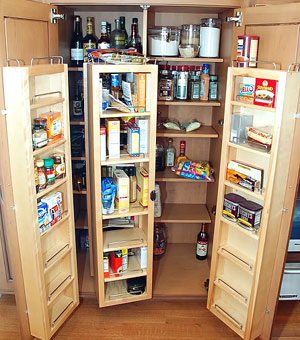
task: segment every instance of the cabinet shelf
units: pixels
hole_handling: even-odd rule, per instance
[[[48,305],[52,304],[59,295],[73,280],[72,276],[68,273],[60,272],[49,284],[46,289],[47,290],[48,298]]]
[[[87,212],[85,210],[81,210],[75,220],[75,228],[78,229],[88,229],[88,225]]]
[[[166,168],[164,171],[160,171],[156,173],[155,181],[158,182],[169,182],[188,183],[186,182],[193,183],[212,183],[215,181],[203,180],[196,180],[185,178],[181,176],[176,175],[170,168]]]
[[[110,277],[104,279],[104,282],[110,282],[114,281],[123,280],[130,278],[138,277],[147,275],[147,269],[141,269],[138,261],[136,257],[137,256],[128,256],[128,268],[126,272],[122,273],[120,273],[120,276],[114,276],[114,272],[110,272]]]
[[[35,103],[30,105],[30,109],[32,110],[35,109],[49,106],[54,105],[60,103],[62,103],[66,100],[63,98],[50,98],[46,99],[40,100],[39,101]]]
[[[87,193],[87,191],[86,190],[76,191],[78,190],[73,190],[73,194],[82,195],[86,195]]]
[[[39,148],[33,151],[33,156],[35,157],[41,154],[46,153],[52,150],[53,148],[53,150],[61,145],[66,143],[66,139],[63,137],[56,141],[50,142],[49,141],[47,145],[41,148]]]
[[[63,215],[62,219],[60,220],[52,226],[47,230],[40,234],[41,237],[49,233],[50,233],[56,229],[61,225],[67,220],[70,218],[70,214],[68,212],[64,212]]]
[[[254,230],[252,231],[251,231],[240,226],[237,223],[233,222],[230,221],[223,217],[221,217],[220,220],[222,222],[244,234],[250,237],[255,240],[258,240],[259,238],[259,231]]]
[[[270,112],[276,112],[276,109],[274,108],[267,107],[251,104],[246,103],[237,101],[231,101],[231,105],[236,106],[242,107],[249,108],[253,110],[260,110]]]
[[[70,125],[80,125],[84,126],[85,124],[85,120],[84,122],[83,118],[72,118],[70,121]]]
[[[43,258],[44,270],[45,272],[49,269],[58,261],[69,252],[70,252],[71,247],[70,247],[69,243],[68,243],[61,241],[58,243],[43,254]]]
[[[142,154],[141,156],[135,157],[131,157],[128,153],[124,154],[121,153],[121,157],[120,158],[112,159],[108,159],[104,161],[101,161],[101,165],[116,165],[121,163],[124,164],[128,164],[145,162],[149,162],[149,157],[146,153],[146,155]]]
[[[71,157],[71,160],[74,161],[86,161],[86,157]]]
[[[138,112],[126,113],[116,110],[109,110],[108,113],[100,113],[100,118],[113,118],[133,116],[136,117],[149,117],[151,114],[151,112]]]
[[[125,217],[130,216],[134,216],[147,215],[148,213],[148,208],[145,208],[142,206],[137,202],[130,204],[130,206],[129,211],[125,212],[120,212],[117,210],[115,210],[113,214],[103,215],[102,214],[102,219],[105,220],[115,218]]]
[[[217,107],[221,105],[220,102],[216,101],[201,101],[183,100],[175,100],[171,101],[157,101],[157,105],[166,106],[198,106],[213,107]]]
[[[170,223],[186,223],[190,224],[197,223],[211,223],[211,219],[205,204],[183,204],[177,203],[175,204],[169,203],[162,205],[162,217],[155,218],[155,222]]]
[[[36,195],[37,199],[39,199],[53,191],[54,191],[60,186],[64,184],[68,181],[68,177],[67,176],[61,179],[56,179],[54,184],[49,186],[48,186]]]
[[[103,232],[103,252],[115,251],[116,250],[131,248],[136,248],[144,246],[147,246],[147,239],[142,229],[140,228],[132,228],[128,229],[124,229]]]
[[[51,326],[53,329],[56,325],[56,324],[60,319],[60,318],[64,316],[71,306],[73,306],[74,303],[73,298],[69,297],[70,296],[61,295],[58,299],[53,305],[51,312]]]
[[[157,129],[156,137],[164,137],[193,138],[218,138],[218,134],[214,128],[210,126],[201,126],[200,128],[194,131],[188,132],[182,131],[170,130],[163,128],[161,128]]]
[[[270,154],[271,153],[260,150],[259,150],[247,145],[248,144],[237,144],[232,142],[228,142],[228,146],[233,148],[242,150],[253,153],[254,154],[262,156],[266,158],[270,158]]]
[[[193,58],[173,57],[150,57],[150,60],[159,61],[164,61],[173,62],[171,61],[178,62],[186,62],[205,63],[223,63],[223,59],[221,58],[203,58],[199,57]]]
[[[254,267],[254,260],[249,258],[249,257],[244,254],[231,246],[227,245],[222,245],[218,250],[218,254],[245,270],[249,273],[253,275]]]
[[[245,194],[253,197],[258,199],[259,200],[264,201],[264,195],[257,192],[253,192],[241,186],[231,182],[227,180],[224,181],[225,186],[229,187],[237,191],[239,191]]]
[[[68,67],[68,71],[72,72],[76,72],[83,71],[83,67]]]

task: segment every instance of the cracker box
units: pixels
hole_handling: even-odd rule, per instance
[[[47,135],[48,141],[53,141],[58,139],[61,138],[62,132],[62,120],[61,113],[59,112],[48,112],[40,115],[40,118],[46,118],[47,122],[45,128],[47,132]]]
[[[148,118],[138,117],[136,119],[136,123],[137,125],[140,129],[140,153],[147,154],[148,152],[148,140],[149,120]]]
[[[124,170],[116,169],[114,172],[114,181],[117,186],[116,201],[116,206],[120,213],[121,212],[125,212],[129,211],[129,204],[130,206],[129,199],[129,179]]]
[[[106,119],[107,139],[107,143],[108,155],[110,159],[116,158],[120,158],[120,123],[119,119],[115,118],[109,118],[107,119]]]
[[[63,208],[62,199],[62,193],[60,192],[54,192],[56,193],[51,193],[41,199],[41,202],[46,203],[48,207],[48,213],[51,218],[50,226],[51,224],[51,226],[58,222],[62,217]]]
[[[266,79],[260,78],[256,78],[255,87],[254,98],[254,102],[252,102],[256,105],[269,107],[272,108],[276,107],[275,106],[277,81],[275,80]]]
[[[149,177],[148,173],[145,169],[141,167],[137,167],[136,171],[137,185],[137,200],[144,208],[148,207],[149,186]]]
[[[140,129],[136,124],[128,123],[127,128],[127,151],[130,156],[136,157],[140,156]]]
[[[139,263],[141,269],[146,269],[147,267],[147,247],[145,246],[143,246],[136,249],[136,256]]]
[[[50,228],[51,218],[48,211],[48,205],[44,202],[39,202],[37,205],[38,218],[38,222],[40,231],[40,233],[42,233]]]

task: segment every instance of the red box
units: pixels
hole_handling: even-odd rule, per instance
[[[110,253],[110,265],[113,272],[116,277],[120,275],[121,272],[122,274],[123,269],[122,252],[121,250],[117,250],[119,251],[114,251]]]
[[[276,93],[277,81],[275,80],[266,79],[260,78],[256,78],[255,85],[254,98],[254,102],[252,102],[256,105],[269,107],[273,108],[275,107]]]

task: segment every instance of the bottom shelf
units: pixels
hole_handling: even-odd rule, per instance
[[[166,252],[160,259],[154,259],[153,266],[153,296],[184,296],[191,297],[191,296],[200,297],[207,296],[207,292],[204,284],[209,277],[209,268],[207,260],[201,261],[196,259],[196,244],[190,244],[175,243],[167,245]]]
[[[53,305],[53,306],[51,310],[51,318],[50,323],[51,321],[51,328],[54,328],[61,319],[65,318],[66,315],[68,310],[73,306],[74,302],[73,298],[65,295],[61,295]]]

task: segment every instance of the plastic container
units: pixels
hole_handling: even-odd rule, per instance
[[[200,39],[200,44],[199,57],[211,57],[209,58],[218,57],[219,55],[219,47],[220,37],[221,25],[221,21],[220,19],[212,18],[203,18],[202,20],[201,18]]]
[[[155,56],[178,56],[179,39],[180,35],[180,30],[176,27],[172,27],[156,26],[158,27],[148,28],[148,43],[149,49],[148,51],[150,55]]]
[[[186,24],[181,26],[180,35],[180,39],[179,52],[181,57],[192,58],[197,56],[199,51],[200,39],[200,25],[199,25]]]

